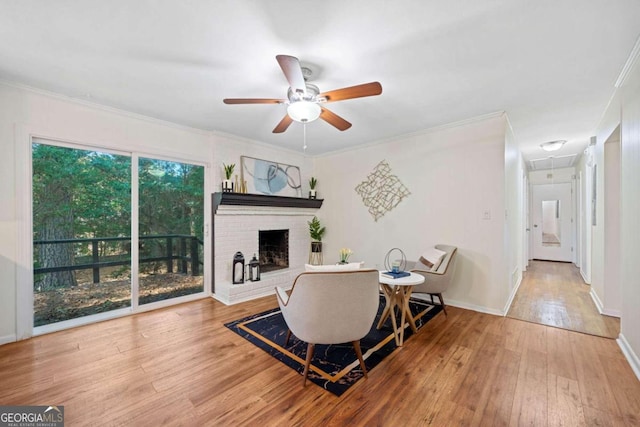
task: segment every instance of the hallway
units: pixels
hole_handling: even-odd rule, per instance
[[[618,318],[600,315],[590,295],[590,286],[585,284],[576,267],[570,263],[539,261],[530,261],[528,271],[524,273],[522,282],[515,297],[507,316],[513,318],[588,334],[611,338],[617,338],[620,331],[620,322]]]

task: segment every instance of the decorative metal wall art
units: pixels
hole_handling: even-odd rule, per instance
[[[384,160],[379,163],[367,177],[365,181],[361,182],[354,190],[362,197],[363,203],[376,221],[394,208],[405,198],[411,194],[398,177],[392,174],[389,164]]]

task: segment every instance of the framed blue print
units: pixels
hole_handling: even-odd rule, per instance
[[[272,161],[245,156],[241,156],[241,172],[242,180],[247,182],[247,193],[296,197],[301,197],[302,193],[301,188],[301,176],[299,167]]]

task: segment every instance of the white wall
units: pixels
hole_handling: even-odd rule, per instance
[[[589,146],[585,150],[576,167],[576,175],[580,177],[579,197],[581,204],[578,208],[578,213],[580,224],[579,230],[580,234],[579,238],[580,242],[580,272],[586,284],[591,284],[592,234],[592,223],[591,216],[592,208],[591,204],[592,194],[592,182],[593,147]]]
[[[621,167],[619,132],[617,132],[604,143],[604,168],[603,172],[604,178],[604,231],[604,296],[602,313],[619,317],[622,302],[621,297],[620,268],[621,264],[620,239],[620,179]]]
[[[560,168],[552,170],[545,170],[529,171],[529,181],[531,185],[541,184],[564,183],[571,183],[576,172],[576,168],[572,167],[566,168]],[[547,177],[551,173],[552,178]]]
[[[591,211],[591,191],[588,192],[586,201],[589,212],[589,225],[586,232],[591,232],[590,280],[592,298],[601,313],[614,316],[620,316],[621,294],[620,288],[619,261],[616,257],[619,252],[619,240],[615,235],[620,233],[619,220],[620,213],[618,204],[620,199],[620,155],[618,145],[618,128],[621,119],[620,100],[619,90],[612,100],[599,125],[596,134],[595,145],[588,148],[588,155],[592,160],[592,165],[587,164],[583,172],[587,177],[587,183],[596,186],[596,225],[592,226]],[[597,168],[596,183],[592,180],[594,167]]]
[[[406,253],[408,259],[416,259],[424,249],[439,243],[451,244],[459,247],[458,264],[453,286],[446,293],[447,303],[502,314],[509,295],[508,266],[505,250],[505,117],[495,116],[479,121],[419,133],[395,140],[317,158],[315,166],[319,189],[326,195],[324,204],[318,215],[327,228],[324,247],[324,262],[337,262],[339,248],[346,247],[353,249],[353,261],[365,261],[368,267],[383,268],[385,255],[390,248],[399,247]],[[411,192],[399,205],[375,222],[355,189],[383,159],[387,161],[393,172]],[[490,219],[483,219],[485,211],[490,214]]]
[[[640,169],[640,60],[640,41],[638,41],[627,63],[619,80],[619,85],[607,108],[597,129],[596,145],[589,148],[593,149],[593,162],[598,165],[598,179],[597,186],[598,196],[597,213],[598,225],[592,228],[593,233],[591,265],[594,298],[602,304],[612,292],[614,302],[616,297],[610,286],[619,286],[621,330],[618,342],[640,380],[640,327],[640,288],[638,282],[640,275],[640,264],[637,260],[640,255]],[[605,151],[613,149],[610,153],[613,157],[617,156],[615,147],[604,147],[607,142],[617,140],[616,129],[620,125],[620,193],[619,260],[620,258],[619,284],[613,284],[608,280],[614,280],[607,272],[606,256],[607,244],[612,245],[611,236],[607,236],[606,219],[607,201],[615,198],[615,194],[608,196],[602,192],[607,189],[605,174],[601,170],[607,166]],[[590,174],[588,165],[584,165],[583,173]]]
[[[506,206],[504,249],[507,265],[507,278],[509,297],[503,311],[507,312],[521,281],[523,272],[526,268],[524,261],[524,244],[526,226],[524,220],[525,195],[524,186],[525,164],[517,145],[510,125],[506,126],[505,142],[505,169],[504,182]]]
[[[604,144],[616,127],[620,119],[618,111],[618,115],[607,115],[597,132],[596,137],[596,144],[592,147],[593,159],[593,167],[596,168],[596,182],[591,184],[596,186],[596,216],[595,220],[596,224],[591,226],[591,288],[592,295],[600,311],[603,309],[605,298],[605,220],[604,216],[605,212],[605,175]],[[588,174],[593,177],[593,169],[589,168]]]
[[[621,334],[619,342],[635,370],[636,375],[640,378],[640,305],[640,286],[638,286],[640,275],[640,264],[637,260],[640,256],[640,191],[640,61],[635,56],[635,65],[629,74],[620,90],[620,95],[619,99],[622,111],[621,132],[621,225],[621,252],[622,256],[621,281],[622,304],[621,317]],[[638,44],[633,52],[638,53]],[[609,108],[619,109],[613,105]]]

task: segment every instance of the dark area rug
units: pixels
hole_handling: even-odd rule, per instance
[[[278,308],[224,324],[230,329],[293,369],[302,375],[306,354],[307,344],[292,336],[287,347],[284,346],[288,328]],[[316,345],[308,377],[310,381],[339,396],[364,376],[351,343],[334,345]],[[390,316],[381,329],[377,331],[376,326],[384,308],[385,300],[381,294],[378,313],[370,331],[360,342],[367,370],[370,371],[396,349]],[[418,330],[441,311],[441,306],[430,304],[424,301],[412,298],[409,304]],[[406,322],[404,339],[406,343],[413,333]]]

